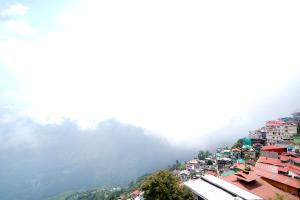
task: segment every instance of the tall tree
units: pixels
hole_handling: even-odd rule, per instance
[[[162,170],[155,173],[148,177],[142,185],[141,188],[144,192],[144,196],[145,200],[193,200],[193,195],[191,191],[183,186],[181,186],[178,177],[177,177],[172,173],[166,170]]]
[[[243,144],[243,138],[239,138],[241,139],[238,139],[232,147],[233,148],[238,148],[236,147],[242,148]]]
[[[201,150],[200,150],[198,154],[198,159],[201,160],[205,160],[206,156],[205,158],[205,151]]]

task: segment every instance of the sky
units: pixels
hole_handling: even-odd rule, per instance
[[[299,87],[300,65],[300,11],[300,1],[177,1],[157,0],[149,1],[131,0],[127,1],[113,0],[109,1],[87,0],[40,1],[36,0],[0,0],[0,111],[9,110],[16,116],[28,116],[40,123],[60,123],[66,118],[76,120],[83,129],[92,128],[96,123],[113,118],[122,122],[142,127],[173,142],[179,142],[209,134],[221,129],[236,126],[243,126],[246,131],[262,124],[271,117],[279,117],[290,114],[300,109],[297,93]]]

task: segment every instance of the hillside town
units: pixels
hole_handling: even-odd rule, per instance
[[[206,151],[200,151],[197,158],[187,161],[181,165],[177,165],[172,171],[180,180],[181,184],[189,188],[192,192],[196,200],[200,200],[205,199],[210,200],[243,199],[247,200],[274,199],[294,200],[299,199],[300,195],[300,134],[299,130],[300,124],[300,112],[292,114],[290,117],[285,117],[274,120],[266,121],[264,126],[256,130],[250,131],[246,137],[239,139],[233,146],[219,148],[213,153]],[[136,190],[131,195],[131,199],[136,200],[144,199],[141,191]]]

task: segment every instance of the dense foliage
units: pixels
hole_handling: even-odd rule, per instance
[[[118,199],[118,197],[122,196],[123,198],[121,199],[125,199],[127,200],[129,196],[132,191],[137,190],[141,187],[141,185],[144,181],[150,174],[145,174],[142,176],[138,177],[136,181],[131,181],[128,187],[120,188],[99,188],[91,189],[79,192],[68,193],[64,193],[47,199],[48,200],[114,200]]]
[[[167,168],[172,171],[173,170],[185,170],[186,168],[185,164],[180,162],[177,160],[176,161],[173,165],[171,165]]]
[[[241,138],[237,140],[232,147],[233,148],[242,148],[243,144],[243,138]]]
[[[198,159],[201,160],[205,160],[205,158],[207,158],[211,153],[210,152],[206,150],[207,151],[200,150],[198,154]]]
[[[50,198],[47,200],[117,200],[117,197],[124,192],[123,189],[117,188],[98,188],[96,189],[92,189],[80,192],[76,192],[71,194],[65,194],[59,195],[55,197]]]
[[[193,195],[190,190],[183,186],[181,186],[179,180],[174,174],[167,170],[162,170],[155,173],[148,177],[142,185],[141,188],[144,192],[144,196],[145,200],[193,200]]]

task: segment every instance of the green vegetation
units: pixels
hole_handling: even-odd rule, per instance
[[[178,177],[168,170],[162,170],[151,174],[153,175],[146,174],[138,178],[136,182],[132,181],[127,188],[96,188],[80,192],[71,193],[64,193],[60,195],[47,199],[48,200],[117,200],[119,196],[123,199],[129,199],[130,193],[136,190],[140,190],[144,191],[144,195],[145,200],[193,200],[193,195],[190,190],[185,187],[180,185],[180,182]]]
[[[284,196],[277,193],[276,192],[276,197],[274,198],[270,198],[267,200],[284,200]]]
[[[177,159],[176,162],[176,163],[168,167],[168,168],[170,171],[177,170],[185,170],[186,168],[185,164],[184,163],[180,163]]]
[[[196,172],[193,170],[192,170],[189,175],[190,180],[191,179],[195,177],[196,176]]]
[[[132,191],[137,190],[139,189],[144,181],[150,174],[146,174],[136,179],[138,180],[135,181],[131,181],[128,187],[120,188],[96,188],[78,192],[71,193],[71,192],[64,193],[54,197],[49,198],[46,200],[117,200],[118,197],[122,195],[123,199],[128,199],[129,196]]]
[[[248,165],[245,166],[245,171],[249,171],[247,172],[251,171],[251,167]]]
[[[92,189],[80,192],[72,193],[73,194],[66,193],[53,197],[46,199],[49,200],[117,200],[117,198],[123,191],[123,189],[117,188],[95,188],[97,189]]]
[[[206,160],[206,164],[209,165],[213,165],[213,164],[212,160]]]
[[[47,200],[65,200],[68,196],[72,194],[72,192],[65,192],[63,193],[53,197],[47,198]]]
[[[78,192],[73,194],[66,197],[65,200],[117,200],[117,197],[124,192],[123,191],[123,190],[119,188],[97,188],[99,189],[94,189],[83,192],[78,193]]]
[[[144,192],[144,196],[145,200],[193,200],[193,195],[190,190],[189,190],[185,187],[180,185],[179,179],[172,173],[166,170],[162,170],[155,173],[148,177],[142,185],[141,188]]]
[[[242,148],[243,144],[243,138],[241,138],[237,140],[232,147],[233,148]]]
[[[210,152],[206,150],[207,151],[200,150],[198,154],[198,159],[201,160],[205,160],[205,158],[206,158],[210,155],[212,154]]]

